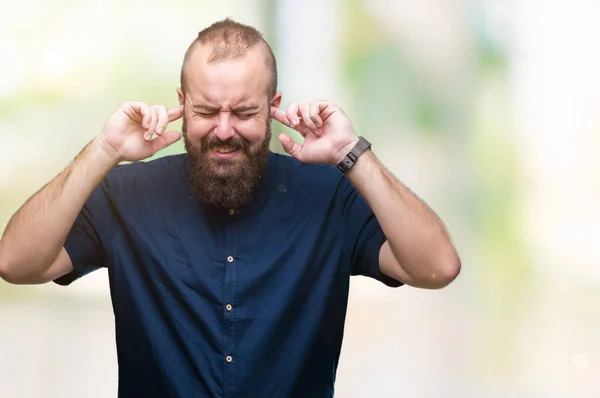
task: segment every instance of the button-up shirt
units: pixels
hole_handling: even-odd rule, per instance
[[[249,204],[237,209],[221,209],[204,204],[192,193],[187,155],[183,154],[119,166],[112,170],[85,203],[65,243],[75,271],[55,280],[65,286],[99,267],[107,267],[116,329],[120,397],[235,397],[316,398],[333,396],[335,378],[342,342],[351,274],[372,277],[390,286],[401,286],[400,282],[381,274],[378,263],[379,251],[385,237],[375,215],[345,175],[332,166],[303,164],[288,156],[270,153],[267,168]]]

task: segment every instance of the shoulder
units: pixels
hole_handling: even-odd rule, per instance
[[[177,170],[184,171],[187,164],[187,155],[183,154],[178,154],[176,155],[171,155],[147,161],[143,161],[121,164],[114,168],[108,175],[112,176],[124,178],[135,176],[142,175],[163,176]]]
[[[351,187],[348,178],[336,167],[331,165],[317,164],[306,164],[288,155],[278,154],[274,154],[272,159],[278,180],[285,181],[285,185],[292,188],[295,193],[300,196],[315,199],[323,200],[328,197],[332,199],[344,191]]]
[[[187,154],[177,154],[162,157],[152,160],[121,164],[114,168],[106,177],[105,183],[111,190],[116,189],[128,189],[141,186],[147,189],[163,189],[167,185],[182,178],[187,178]]]
[[[318,164],[309,164],[303,163],[289,155],[279,154],[273,153],[273,161],[278,174],[292,179],[296,183],[301,184],[322,185],[337,185],[345,177],[338,168],[330,165]]]

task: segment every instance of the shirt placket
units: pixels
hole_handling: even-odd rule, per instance
[[[230,209],[226,226],[226,250],[224,286],[224,299],[223,303],[224,325],[224,349],[225,353],[224,364],[225,370],[224,375],[225,387],[224,385],[225,397],[235,397],[235,373],[236,363],[235,316],[235,292],[236,270],[236,241],[235,216],[235,211]]]

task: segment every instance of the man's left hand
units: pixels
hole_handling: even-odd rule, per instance
[[[292,103],[285,112],[279,108],[271,107],[271,116],[283,124],[299,132],[304,138],[304,142],[300,144],[295,142],[288,134],[283,133],[279,135],[279,139],[285,151],[302,162],[337,165],[343,160],[346,154],[350,152],[359,139],[350,121],[343,111],[336,105],[328,101],[314,101],[304,104]]]

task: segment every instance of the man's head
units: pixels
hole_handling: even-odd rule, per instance
[[[281,97],[277,91],[277,74],[275,58],[270,47],[259,32],[253,28],[227,19],[216,23],[200,32],[186,53],[181,72],[181,87],[178,91],[179,100],[185,107],[182,127],[185,145],[190,161],[192,182],[195,193],[204,201],[217,206],[234,208],[247,203],[267,163],[271,133],[270,106],[279,106]]]

